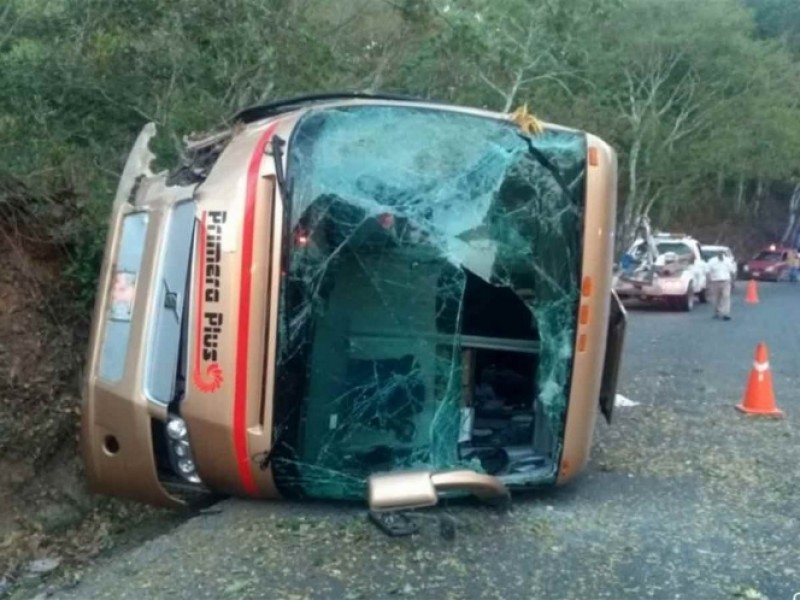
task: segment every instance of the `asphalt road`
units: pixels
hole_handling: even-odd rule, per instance
[[[593,459],[585,475],[567,488],[517,497],[509,514],[467,504],[433,511],[417,536],[390,540],[368,523],[362,508],[349,506],[273,504],[230,501],[137,548],[99,559],[76,587],[56,593],[55,598],[173,599],[226,598],[327,599],[457,598],[542,599],[737,598],[791,600],[800,589],[800,378],[800,285],[762,283],[760,305],[744,305],[742,285],[735,292],[732,322],[712,321],[710,307],[700,305],[690,314],[632,308],[620,392],[640,405],[617,409],[613,426],[598,422]],[[782,421],[749,419],[735,411],[749,373],[757,342],[769,344],[776,395],[788,418]],[[436,515],[447,513],[458,521],[455,540],[441,537]]]

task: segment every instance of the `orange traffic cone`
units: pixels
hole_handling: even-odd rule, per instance
[[[783,413],[776,405],[768,356],[767,344],[761,343],[756,347],[755,358],[744,397],[741,404],[735,406],[739,411],[749,414],[782,417]]]
[[[756,284],[756,281],[751,279],[748,285],[745,301],[750,304],[758,304],[759,300]]]

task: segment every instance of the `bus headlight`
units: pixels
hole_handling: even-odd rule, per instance
[[[182,418],[170,415],[166,427],[170,457],[170,461],[175,471],[185,480],[192,483],[202,483],[197,473],[191,450],[187,427],[185,422]]]
[[[191,459],[186,458],[178,461],[178,468],[180,473],[189,480],[193,477],[197,478],[197,483],[199,480],[196,475],[196,471],[194,463]]]
[[[174,444],[173,447],[175,455],[180,459],[190,457],[190,452],[188,444],[182,443]]]
[[[188,441],[188,433],[184,419],[178,418],[173,418],[168,421],[167,428],[167,433],[171,440],[176,441]]]

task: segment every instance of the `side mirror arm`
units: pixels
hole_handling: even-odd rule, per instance
[[[375,512],[397,510],[403,510],[435,506],[439,500],[439,493],[458,490],[465,490],[485,502],[501,504],[509,502],[510,494],[506,486],[499,478],[469,470],[454,470],[441,472],[419,471],[377,474],[370,477],[368,483],[368,501],[370,509]]]

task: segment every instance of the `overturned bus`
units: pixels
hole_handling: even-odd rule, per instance
[[[298,98],[243,111],[228,130],[186,142],[184,162],[171,172],[151,173],[153,125],[145,126],[130,154],[115,198],[91,333],[82,418],[82,446],[89,479],[95,491],[175,507],[200,494],[216,493],[268,498],[368,499],[375,510],[434,505],[440,493],[473,492],[488,499],[516,489],[565,483],[585,467],[598,410],[611,419],[626,316],[611,288],[616,199],[616,158],[611,148],[592,134],[543,123],[533,132],[504,114],[389,96],[344,94]]]

